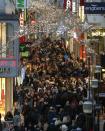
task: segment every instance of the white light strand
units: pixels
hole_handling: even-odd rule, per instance
[[[36,13],[34,14],[39,14],[39,18],[38,16],[37,21],[34,25],[29,24],[19,28],[19,30],[15,32],[14,36],[7,42],[8,47],[2,48],[0,51],[0,55],[6,48],[8,49],[10,45],[11,41],[12,41],[19,38],[20,37],[26,35],[42,33],[53,33],[55,34],[57,32],[58,28],[59,27],[61,22],[63,22],[63,25],[65,28],[69,37],[73,37],[73,35],[72,35],[75,29],[79,30],[79,33],[77,33],[77,36],[80,36],[83,32],[87,32],[93,28],[95,27],[95,25],[91,25],[87,23],[87,21],[86,20],[83,24],[80,20],[75,14],[71,14],[66,12],[66,15],[63,10],[63,9],[57,7],[53,4],[52,6],[49,0],[34,0],[36,1],[32,1],[31,4],[30,8],[28,8],[28,12],[34,11]]]

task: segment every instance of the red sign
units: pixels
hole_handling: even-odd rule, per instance
[[[84,6],[84,0],[80,0],[80,6]]]
[[[81,45],[80,48],[80,59],[84,60],[85,62],[86,58],[86,49],[85,45]]]
[[[85,38],[84,33],[81,33],[79,37],[79,40],[82,41],[85,39],[84,36]]]
[[[25,36],[21,36],[19,39],[20,44],[23,43],[25,43]]]
[[[64,0],[64,9],[66,12],[69,8],[70,12],[72,12],[72,0]]]

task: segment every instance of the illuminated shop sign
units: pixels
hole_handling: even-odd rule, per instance
[[[24,8],[25,4],[24,5],[25,1],[26,0],[16,0],[16,4],[17,8],[22,8],[20,9]]]
[[[98,31],[96,32],[92,32],[91,35],[94,36],[105,36],[105,32],[102,32],[102,33]]]
[[[73,1],[72,4],[72,12],[75,13],[77,11],[76,6],[76,1]]]
[[[105,14],[105,2],[86,2],[84,6],[84,10],[85,14]]]
[[[94,36],[100,36],[104,37],[105,35],[105,30],[103,29],[95,29],[97,30],[92,30],[92,32],[88,34],[89,37]],[[94,41],[95,41],[95,40],[94,39]]]
[[[13,77],[17,76],[17,64],[16,60],[0,60],[0,77]]]

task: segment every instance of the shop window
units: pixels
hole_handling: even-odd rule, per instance
[[[0,23],[0,56],[1,58],[5,58],[6,56],[6,23]]]
[[[0,112],[2,116],[2,120],[4,118],[5,112],[5,78],[0,78]]]
[[[15,41],[11,40],[13,36],[14,30],[12,24],[0,23],[0,58],[13,58],[14,56],[14,42]]]
[[[14,33],[14,29],[12,24],[8,24],[6,28],[6,32],[7,36],[6,35],[7,47],[8,47],[6,52],[7,54],[7,58],[14,58],[14,47],[15,49],[14,45],[15,47],[14,43],[14,39],[13,41],[14,37],[13,39]]]

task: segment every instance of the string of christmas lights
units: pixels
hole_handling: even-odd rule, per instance
[[[64,10],[65,9],[59,8],[55,5],[54,6],[54,2],[50,3],[50,1],[48,0],[34,0],[36,1],[31,1],[31,6],[26,10],[29,12],[35,12],[35,17],[37,13],[36,21],[38,21],[34,24],[33,25],[30,23],[25,24],[23,27],[19,27],[19,30],[15,32],[14,36],[7,42],[8,44],[6,45],[9,45],[5,47],[4,50],[8,49],[10,46],[11,41],[12,41],[19,38],[19,37],[28,35],[33,34],[46,33],[50,34],[51,33],[55,35],[55,34],[60,36],[61,35],[65,32],[67,32],[66,34],[70,36],[68,37],[73,37],[73,32],[75,32],[75,30],[79,30],[79,33],[77,33],[77,37],[81,35],[81,33],[86,32],[87,32],[91,29],[95,27],[95,25],[92,25],[88,24],[87,20],[83,22],[82,23],[78,16],[67,11],[65,13]],[[3,53],[3,49],[0,49],[0,54]]]

